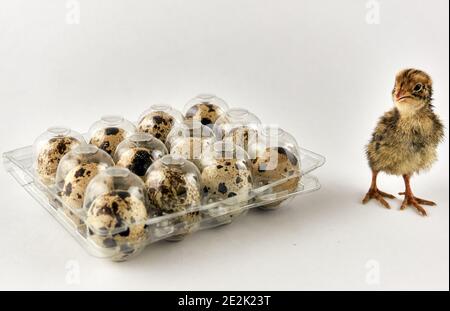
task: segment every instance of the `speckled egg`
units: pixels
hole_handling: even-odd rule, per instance
[[[87,163],[76,166],[69,171],[64,180],[64,184],[61,193],[61,200],[73,210],[65,209],[66,215],[77,225],[83,224],[82,220],[72,211],[82,209],[84,200],[85,191],[89,183],[105,166],[101,165],[97,163]]]
[[[99,148],[111,155],[113,155],[118,145],[125,139],[127,135],[126,131],[121,128],[115,127],[107,127],[107,128],[99,130],[93,134],[90,140],[90,144],[96,145]]]
[[[176,167],[170,166],[163,166],[157,170],[149,171],[146,177],[146,183],[149,201],[155,216],[160,216],[184,211],[189,208],[200,204],[201,200],[201,196],[198,177],[195,176],[187,177],[185,173]],[[176,227],[177,235],[173,236],[170,240],[179,240],[194,229],[199,219],[199,212],[192,212],[173,219],[171,224]]]
[[[121,155],[116,164],[117,166],[127,168],[132,172],[142,178],[144,177],[148,169],[153,162],[153,158],[151,153],[147,148],[135,147],[137,148],[132,148],[124,152]]]
[[[277,181],[287,177],[300,174],[300,163],[296,156],[285,148],[279,147],[266,148],[265,151],[258,155],[257,158],[252,160],[252,170],[255,181],[258,185],[265,185],[275,181]],[[289,180],[273,188],[273,192],[291,191],[295,191],[297,188],[300,180],[300,176],[290,178]],[[272,203],[272,207],[280,203],[281,202]],[[277,163],[272,166],[271,162]]]
[[[213,165],[206,166],[203,170],[202,177],[203,195],[207,202],[213,201],[214,202],[229,198],[238,196],[238,201],[231,207],[227,205],[209,209],[202,212],[203,216],[209,218],[213,218],[214,222],[218,224],[225,224],[229,223],[238,216],[243,214],[247,211],[238,207],[247,205],[248,195],[252,188],[252,179],[251,172],[241,160],[231,159],[217,159]]]
[[[234,159],[218,159],[214,165],[207,166],[203,169],[202,176],[203,193],[207,196],[212,196],[218,199],[223,199],[239,195],[244,196],[248,194],[252,187],[252,177],[251,172],[242,161]]]
[[[87,213],[86,223],[88,227],[88,236],[90,240],[102,248],[113,248],[118,250],[113,260],[123,260],[136,253],[145,247],[145,241],[147,236],[147,232],[145,223],[148,218],[148,214],[145,205],[142,201],[125,191],[112,191],[96,198],[92,203]],[[126,224],[126,230],[121,229]]]
[[[40,179],[44,184],[48,185],[53,183],[56,176],[57,169],[60,161],[64,155],[74,148],[80,145],[80,141],[75,138],[71,137],[54,137],[49,140],[46,144],[40,151],[37,158],[37,165],[36,170],[38,175]]]
[[[208,102],[203,102],[193,106],[186,111],[185,117],[187,120],[191,120],[200,121],[204,125],[209,127],[213,126],[216,121],[224,112],[222,108],[216,105],[212,104]]]
[[[175,123],[175,118],[171,114],[161,111],[154,111],[142,118],[138,126],[139,131],[148,133],[159,139],[165,143],[167,136]]]

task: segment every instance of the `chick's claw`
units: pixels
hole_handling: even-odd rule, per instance
[[[389,204],[384,198],[388,198],[391,199],[395,198],[393,195],[383,192],[377,189],[370,189],[363,200],[363,204],[369,203],[368,202],[372,199],[374,199],[381,203],[383,206],[389,209],[391,208]]]
[[[383,197],[391,199],[395,199],[395,196],[381,191],[379,190],[377,190],[379,194]]]
[[[422,198],[413,197],[414,199],[418,204],[430,206],[436,206],[437,204],[435,202],[427,200],[421,199]],[[400,192],[399,195],[405,195],[405,192]]]
[[[422,216],[427,216],[427,214],[425,210],[418,202],[413,196],[405,196],[405,198],[402,204],[400,209],[403,210],[407,208],[405,207],[412,206],[418,211],[418,213]]]

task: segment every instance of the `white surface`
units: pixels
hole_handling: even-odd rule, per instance
[[[151,1],[80,1],[80,25],[66,24],[66,1],[12,1],[0,0],[0,135],[2,152],[31,143],[36,136],[52,123],[69,125],[82,132],[103,113],[122,113],[133,120],[152,103],[164,101],[181,109],[186,101],[199,92],[213,92],[227,100],[231,106],[245,106],[266,122],[279,123],[296,137],[302,146],[326,155],[329,163],[316,173],[323,183],[322,191],[295,199],[287,209],[269,213],[253,213],[229,226],[196,234],[178,244],[160,243],[150,247],[139,257],[127,263],[115,264],[89,257],[76,243],[4,170],[0,171],[1,206],[0,229],[0,289],[176,289],[183,290],[206,289],[449,289],[449,166],[448,139],[440,148],[440,160],[430,172],[413,179],[416,195],[438,201],[438,208],[427,208],[430,217],[422,218],[412,209],[399,212],[400,199],[392,201],[393,210],[386,210],[373,202],[364,207],[359,203],[369,186],[370,176],[363,150],[378,117],[391,106],[390,93],[396,72],[403,67],[412,66],[426,69],[435,80],[435,107],[448,128],[449,79],[448,1],[380,1],[380,25],[366,24],[366,1],[263,1],[259,0],[223,1],[200,0],[186,1],[165,0]],[[381,176],[381,189],[393,193],[403,190],[400,178]],[[371,282],[379,265],[379,282]]]

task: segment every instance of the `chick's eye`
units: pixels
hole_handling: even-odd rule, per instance
[[[422,84],[419,83],[415,85],[414,90],[416,92],[420,92],[418,91],[422,90],[423,87]]]

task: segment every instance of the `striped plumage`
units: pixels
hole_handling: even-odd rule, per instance
[[[383,198],[393,198],[393,196],[379,191],[376,185],[376,179],[378,172],[384,172],[388,174],[402,176],[405,180],[405,199],[402,205],[402,209],[409,205],[413,205],[422,215],[426,215],[425,210],[419,205],[434,205],[433,202],[415,198],[410,189],[409,180],[412,175],[429,169],[437,158],[437,148],[444,135],[443,125],[438,116],[434,113],[432,103],[432,81],[428,74],[416,69],[406,69],[397,74],[395,86],[392,93],[396,107],[386,113],[379,121],[372,136],[370,143],[366,146],[366,152],[369,164],[373,172],[372,185],[363,202],[366,203],[373,198],[381,202],[386,207],[390,206]]]

